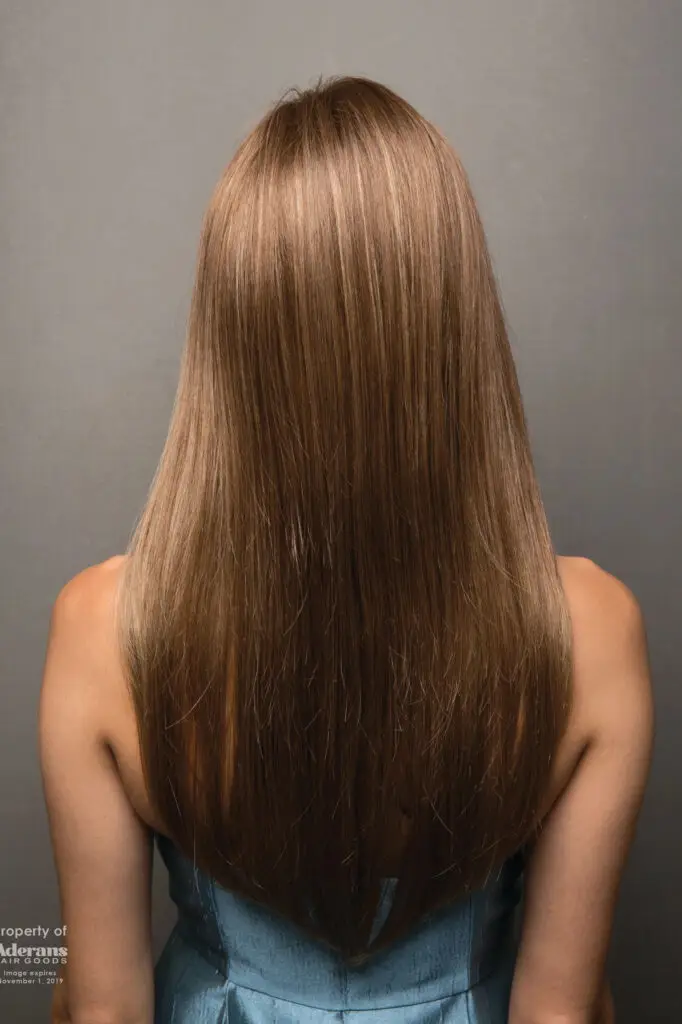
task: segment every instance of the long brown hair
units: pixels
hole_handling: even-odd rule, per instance
[[[142,759],[150,798],[177,845],[223,886],[280,912],[356,963],[408,930],[425,913],[479,886],[533,834],[570,704],[570,621],[533,466],[519,388],[483,230],[465,172],[443,135],[391,89],[364,78],[341,77],[283,96],[242,142],[218,184],[206,214],[179,385],[163,455],[130,542],[120,593],[120,638],[138,722]],[[374,944],[368,943],[387,862],[387,835],[402,839],[392,870],[398,880],[389,917]]]

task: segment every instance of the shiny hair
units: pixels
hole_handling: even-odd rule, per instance
[[[335,77],[281,97],[241,143],[215,189],[203,225],[188,330],[170,428],[149,494],[130,539],[119,595],[120,642],[137,719],[142,762],[150,799],[175,843],[222,886],[281,913],[356,965],[409,930],[424,914],[479,887],[536,832],[552,761],[569,713],[571,662],[570,622],[534,469],[517,377],[481,221],[461,161],[438,129],[389,88],[365,78]],[[391,911],[377,938],[369,942],[383,878],[397,878]]]

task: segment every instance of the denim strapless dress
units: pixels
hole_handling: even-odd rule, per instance
[[[517,909],[521,901],[524,860],[522,851],[506,862],[486,887],[461,900],[426,916],[410,934],[379,953],[361,968],[346,968],[336,955],[281,917],[227,891],[191,863],[165,836],[156,834],[156,843],[169,872],[170,894],[178,909],[178,918],[155,968],[155,1024],[331,1024],[338,1021],[354,1024],[506,1024],[516,951]],[[383,918],[390,907],[391,881],[387,880],[379,913]]]

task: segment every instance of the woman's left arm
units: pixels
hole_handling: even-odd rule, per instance
[[[130,805],[122,786],[115,761],[105,738],[106,702],[96,647],[97,630],[93,628],[93,583],[88,569],[68,583],[57,596],[52,612],[40,700],[39,739],[43,784],[58,878],[63,922],[67,930],[68,963],[60,996],[55,993],[56,1011],[73,1024],[153,1024],[153,965],[151,943],[151,898],[152,834]]]

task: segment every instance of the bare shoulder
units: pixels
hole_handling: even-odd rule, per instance
[[[68,580],[61,588],[57,596],[55,604],[59,604],[60,609],[75,612],[77,608],[83,611],[93,607],[93,602],[97,602],[98,597],[103,597],[115,582],[118,574],[126,559],[126,555],[115,555],[103,561],[84,568]]]
[[[588,558],[558,558],[559,570],[571,617],[573,629],[574,693],[577,706],[589,731],[596,729],[640,728],[644,738],[651,729],[653,712],[645,620],[640,604],[634,593],[624,582]]]
[[[81,707],[105,708],[107,694],[112,692],[113,681],[117,678],[118,658],[114,627],[114,603],[119,575],[126,556],[115,556],[104,561],[85,568],[71,578],[61,587],[52,606],[47,647],[46,668],[51,669],[44,674],[43,687],[59,692],[59,698],[65,702],[72,698]]]
[[[560,558],[559,569],[570,612],[573,631],[573,729],[580,738],[580,752],[567,783],[544,820],[527,868],[524,903],[524,923],[512,990],[509,1021],[595,1021],[603,1005],[605,966],[620,881],[633,836],[647,781],[653,737],[653,709],[643,614],[630,587],[586,558]]]
[[[125,555],[116,555],[99,563],[86,567],[68,580],[61,588],[53,605],[52,614],[53,622],[56,618],[59,624],[68,625],[72,629],[80,628],[87,630],[103,625],[116,592],[119,575],[125,561]]]
[[[81,571],[62,586],[53,603],[39,704],[38,727],[40,766],[53,851],[58,874],[61,915],[69,938],[68,975],[65,983],[68,1020],[151,1020],[153,1013],[153,964],[149,931],[152,855],[152,836],[130,801],[108,739],[116,682],[113,614],[120,559],[110,559]]]
[[[557,559],[560,574],[571,608],[571,613],[582,619],[585,614],[589,617],[598,611],[610,618],[632,622],[641,619],[641,612],[638,601],[630,588],[621,580],[601,567],[590,558],[561,556]]]

